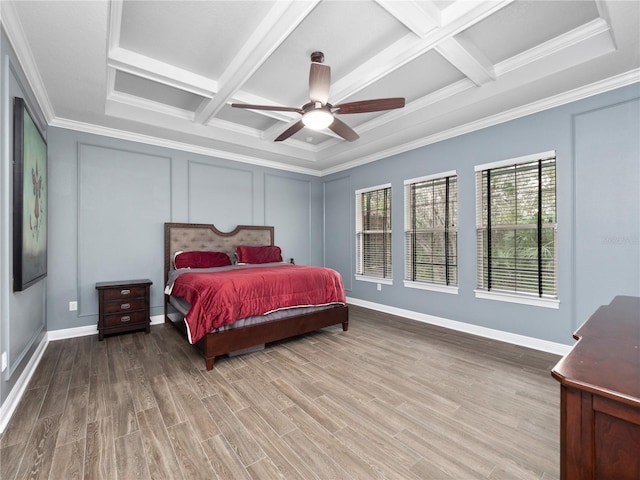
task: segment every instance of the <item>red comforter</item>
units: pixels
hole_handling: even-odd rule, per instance
[[[257,267],[217,272],[190,272],[181,274],[175,281],[171,294],[184,298],[192,305],[185,318],[189,332],[190,343],[195,343],[215,328],[230,324],[239,319],[256,315],[261,315],[274,310],[289,307],[319,305],[345,302],[345,295],[341,277],[336,271],[328,268],[286,264],[288,265]]]

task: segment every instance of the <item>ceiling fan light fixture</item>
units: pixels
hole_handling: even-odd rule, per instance
[[[326,128],[330,126],[334,119],[332,113],[327,110],[323,109],[316,109],[308,111],[304,114],[302,120],[305,126],[314,130],[320,130]]]

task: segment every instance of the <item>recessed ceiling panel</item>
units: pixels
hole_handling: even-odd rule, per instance
[[[122,22],[120,38],[120,47],[213,79],[219,77],[271,8],[274,3],[269,1],[124,1],[122,9]]]
[[[464,32],[466,37],[470,40],[495,64],[521,53],[599,17],[595,1],[555,1],[516,1],[475,25]]]
[[[394,71],[339,103],[369,99],[393,97],[404,97],[408,103],[438,90],[466,77],[435,51],[431,50]]]
[[[115,91],[124,93],[162,104],[193,112],[198,108],[204,97],[134,75],[117,70],[116,74],[114,87]]]
[[[250,80],[244,85],[243,90],[288,106],[299,106],[308,101],[308,83],[310,63],[310,55],[314,50],[323,51],[325,59],[324,63],[331,67],[332,83],[378,53],[382,49],[407,34],[407,29],[378,5],[372,2],[354,1],[331,1],[320,3],[263,65],[256,72]]]
[[[31,1],[22,1],[13,5],[20,21],[20,30],[29,40],[28,44],[30,52],[37,60],[38,73],[46,87],[47,94],[56,113],[65,118],[75,118],[88,111],[101,113],[104,108],[104,94],[106,86],[107,69],[104,57],[108,8],[105,2],[91,2],[57,1],[53,2]],[[2,41],[5,41],[5,30],[8,19],[3,10],[13,4],[4,0],[0,0],[2,21]],[[9,75],[3,62],[2,70],[3,80],[5,73]]]

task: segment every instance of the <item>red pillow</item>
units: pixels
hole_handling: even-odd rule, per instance
[[[186,251],[175,254],[174,263],[176,269],[185,268],[206,268],[219,267],[231,265],[230,257],[224,252],[203,251]]]
[[[242,245],[236,247],[236,254],[238,263],[255,264],[278,262],[282,262],[281,248],[277,246],[246,246]]]

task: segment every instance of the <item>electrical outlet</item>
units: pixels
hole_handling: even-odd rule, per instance
[[[381,284],[378,283],[377,286],[377,291],[381,291]]]
[[[69,311],[77,311],[78,308],[77,301],[70,301],[69,304]]]
[[[3,352],[1,356],[1,371],[3,372],[6,370],[7,366],[7,353],[5,352]]]

